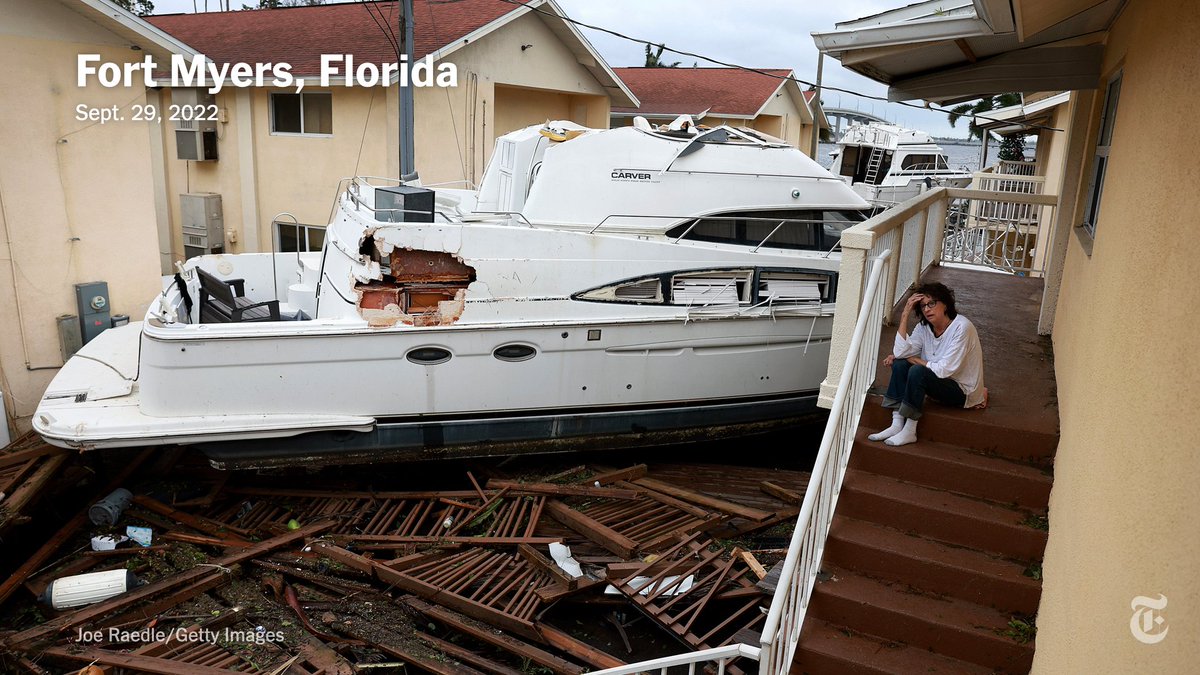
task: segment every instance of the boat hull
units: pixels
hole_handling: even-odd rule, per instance
[[[814,422],[824,413],[817,408],[817,390],[776,396],[630,409],[566,409],[536,414],[449,418],[383,419],[370,432],[314,432],[284,439],[244,440],[196,444],[215,466],[222,469],[245,469],[284,466],[434,460],[670,445],[689,442],[715,440],[780,430]]]

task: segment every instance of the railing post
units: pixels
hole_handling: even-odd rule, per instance
[[[867,249],[870,245],[871,236],[866,233],[867,245],[863,247],[851,246],[852,242],[848,241],[847,233],[843,233],[841,263],[838,277],[837,306],[846,309],[835,312],[831,337],[829,363],[825,380],[821,384],[818,405],[827,409],[832,406],[844,361],[847,356],[857,317],[857,310],[861,301],[867,262]]]
[[[905,231],[902,227],[896,231],[893,253],[887,261],[888,268],[887,273],[887,280],[884,291],[884,297],[889,307],[895,304],[896,300],[895,296],[898,280],[898,276],[905,247],[904,243]],[[891,325],[890,312],[885,317],[885,324]]]
[[[914,286],[919,285],[924,264],[926,237],[927,231],[929,227],[932,210],[930,206],[926,206],[923,214],[924,218],[921,226],[918,230],[913,265],[912,277]]]
[[[944,240],[945,226],[948,210],[949,197],[945,197],[930,205],[929,216],[932,221],[933,227],[933,240],[934,244],[931,251],[929,266],[941,263],[944,246]]]

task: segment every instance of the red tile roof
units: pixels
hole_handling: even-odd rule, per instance
[[[390,63],[398,61],[395,51],[376,19],[397,30],[398,2],[358,2],[276,9],[147,16],[147,21],[219,63],[289,63],[294,75],[310,75],[320,73],[320,54],[353,54],[356,63]],[[414,56],[419,58],[461,39],[468,34],[509,13],[520,9],[517,5],[501,0],[433,0],[429,2],[414,2]]]
[[[641,102],[640,108],[612,107],[613,113],[670,114],[698,114],[706,110],[713,116],[731,115],[752,116],[758,112],[784,81],[780,79],[793,73],[788,69],[762,69],[767,75],[735,68],[636,68],[613,68]]]

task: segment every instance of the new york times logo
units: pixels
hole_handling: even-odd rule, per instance
[[[1168,600],[1161,593],[1157,599],[1144,596],[1136,596],[1131,603],[1131,607],[1134,611],[1129,624],[1133,637],[1144,644],[1156,644],[1162,641],[1167,635],[1169,628],[1166,624],[1166,620],[1161,613],[1166,607]]]

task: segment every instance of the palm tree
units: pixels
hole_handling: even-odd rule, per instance
[[[652,52],[652,45],[648,43],[645,47],[645,62],[644,66],[650,68],[674,68],[680,66],[680,61],[668,64],[662,61],[661,57],[665,47],[665,44],[659,44],[656,52]]]
[[[975,116],[985,114],[991,111],[1021,103],[1021,95],[1017,93],[1006,93],[997,95],[986,96],[973,103],[965,103],[952,108],[948,114],[948,120],[951,127],[955,127],[958,120],[965,116],[971,117],[969,128],[969,139],[977,138],[982,139],[983,133],[975,121]]]

